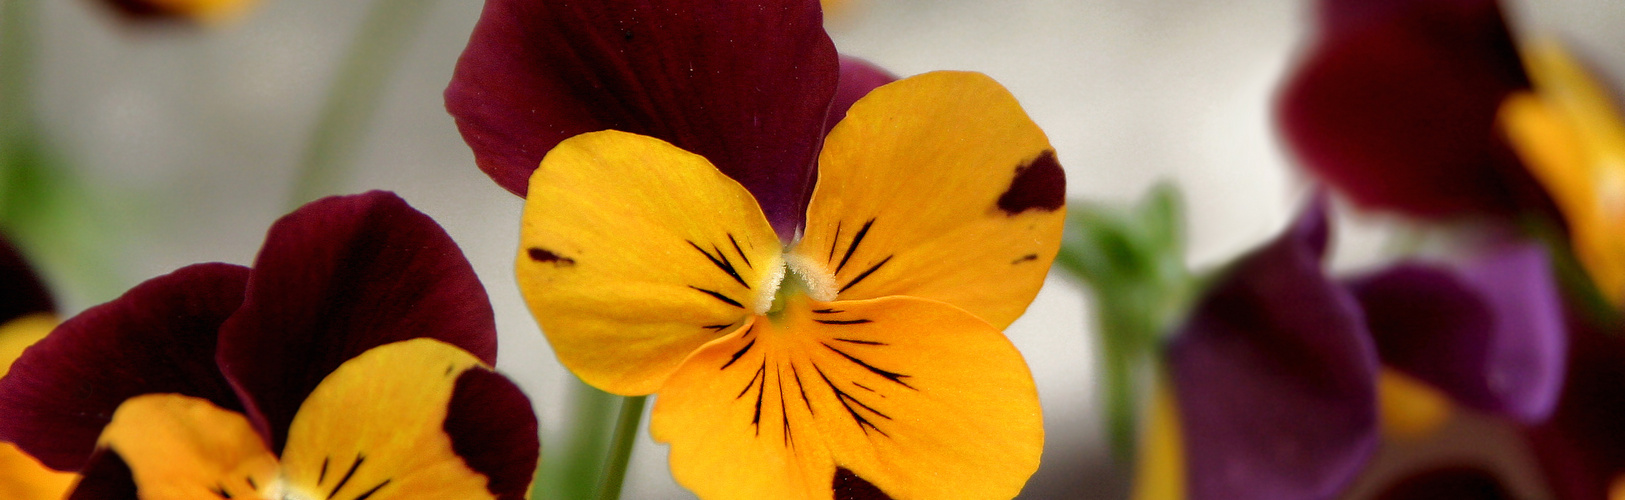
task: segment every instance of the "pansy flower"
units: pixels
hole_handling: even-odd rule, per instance
[[[1064,211],[1064,175],[1046,138],[1006,90],[981,74],[937,71],[869,89],[891,77],[855,62],[840,65],[813,0],[692,2],[490,0],[447,92],[447,103],[482,167],[501,185],[527,196],[517,268],[521,290],[562,363],[591,385],[623,395],[658,393],[650,429],[656,440],[671,444],[671,469],[677,481],[703,498],[1010,498],[1038,466],[1043,431],[1035,388],[1021,356],[1001,333],[1034,297],[1058,248]]]
[[[0,378],[6,374],[10,365],[20,356],[24,349],[44,338],[57,323],[54,301],[43,284],[17,249],[0,236]],[[52,471],[10,443],[0,442],[0,498],[23,500],[61,499],[74,480],[74,474]]]
[[[189,266],[141,284],[119,298],[72,317],[23,354],[0,384],[0,441],[10,441],[55,469],[82,472],[72,498],[403,498],[524,498],[538,454],[535,419],[527,399],[510,381],[490,370],[496,349],[493,316],[484,291],[458,248],[433,221],[390,193],[374,192],[315,201],[276,222],[252,268],[217,263]]]
[[[1230,265],[1169,340],[1164,357],[1166,378],[1153,402],[1143,441],[1137,499],[1333,498],[1363,469],[1397,403],[1394,386],[1415,386],[1450,397],[1457,404],[1505,415],[1521,422],[1539,422],[1551,413],[1562,378],[1565,337],[1554,283],[1539,247],[1517,245],[1493,252],[1457,269],[1409,262],[1347,280],[1332,280],[1321,270],[1328,234],[1323,201],[1318,200],[1279,238]]]
[[[1508,217],[1526,209],[1547,210],[1550,204],[1496,128],[1495,118],[1502,99],[1530,86],[1502,13],[1494,0],[1322,0],[1317,3],[1318,36],[1281,91],[1277,113],[1285,140],[1302,164],[1317,177],[1363,207],[1388,210],[1425,218],[1472,216]]]

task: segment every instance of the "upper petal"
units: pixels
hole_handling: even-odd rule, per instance
[[[645,394],[655,391],[684,357],[730,328],[739,328],[751,314],[766,310],[783,270],[779,241],[749,193],[701,158],[657,139],[618,131],[589,133],[565,141],[552,151],[532,178],[521,229],[521,246],[516,265],[519,288],[562,363],[589,384],[615,394]]]
[[[437,340],[420,338],[377,347],[345,363],[327,377],[301,406],[282,454],[283,477],[289,489],[335,498],[402,499],[407,498],[524,499],[539,455],[535,418],[529,402],[512,383],[488,370],[471,354]],[[469,420],[499,425],[469,427]]]
[[[905,79],[880,87],[858,101],[828,137],[820,160],[819,179],[809,207],[805,235],[793,250],[801,259],[832,277],[840,300],[858,300],[899,294],[943,301],[968,310],[1001,329],[1023,313],[1039,289],[1058,250],[1064,221],[1065,176],[1045,135],[1004,88],[981,73],[934,72]]]
[[[226,264],[199,264],[147,281],[112,302],[93,307],[68,320],[20,357],[0,384],[0,441],[14,442],[47,465],[60,470],[79,470],[92,453],[98,436],[122,401],[145,393],[178,393],[202,398],[227,409],[241,409],[241,404],[215,365],[217,333],[222,322],[242,304],[248,269]]]
[[[1404,264],[1370,275],[1350,280],[1349,287],[1359,301],[1383,362],[1443,389],[1458,402],[1482,410],[1502,413],[1530,424],[1549,416],[1562,384],[1567,336],[1559,296],[1544,252],[1536,245],[1520,245],[1499,249],[1456,271],[1419,264]]]
[[[862,59],[853,56],[841,55],[840,61],[838,86],[826,120],[824,132],[826,135],[844,118],[851,107],[860,99],[876,88],[899,79],[889,72]]]
[[[793,302],[777,320],[763,319],[694,353],[662,388],[651,417],[651,433],[659,442],[670,442],[673,477],[702,498],[736,499],[927,498],[1013,498],[1037,468],[1043,442],[1042,417],[1033,380],[1018,351],[996,328],[956,307],[912,297],[892,297],[865,301]]]
[[[0,235],[0,324],[31,313],[55,311],[55,305],[49,292],[22,254],[4,237]]]
[[[1190,318],[1178,329],[1166,355],[1184,431],[1190,499],[1271,498],[1332,498],[1363,466],[1377,443],[1376,389],[1377,369],[1376,354],[1353,296],[1321,272],[1321,250],[1325,242],[1323,204],[1319,201],[1283,237],[1243,258],[1199,301]]]
[[[249,416],[277,449],[299,404],[324,376],[345,361],[373,347],[400,340],[425,337],[443,340],[470,352],[488,364],[496,360],[496,336],[493,313],[485,291],[462,253],[441,227],[391,193],[374,191],[367,194],[319,199],[274,223],[256,260],[242,308],[221,326],[219,364],[249,406]]]
[[[1495,129],[1496,110],[1504,96],[1529,85],[1495,0],[1432,1],[1428,0],[1322,0],[1320,37],[1282,90],[1278,119],[1290,147],[1309,170],[1362,205],[1427,217],[1480,213],[1507,214],[1523,203],[1544,203],[1540,194]]]
[[[502,186],[523,196],[529,176],[547,152],[564,139],[586,132],[615,129],[656,137],[705,157],[752,192],[780,234],[790,237],[802,218],[805,195],[825,118],[837,85],[838,63],[834,47],[824,30],[817,0],[725,0],[721,1],[631,0],[577,2],[522,0],[489,0],[446,92],[446,103],[482,169]]]

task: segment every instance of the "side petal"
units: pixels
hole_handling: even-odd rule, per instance
[[[566,138],[587,132],[612,129],[653,136],[705,157],[756,195],[773,226],[788,238],[802,220],[804,199],[824,122],[838,79],[838,56],[824,29],[817,0],[688,2],[633,0],[585,2],[541,2],[525,0],[489,0],[445,94],[447,105],[482,169],[507,190],[524,196],[528,178],[546,153]]]
[[[748,191],[715,169],[705,159],[654,138],[615,131],[585,134],[565,141],[551,152],[533,177],[522,220],[520,251],[516,266],[521,292],[561,362],[587,383],[616,394],[645,394],[654,392],[687,355],[730,328],[739,328],[751,314],[766,311],[783,272],[780,243]]]
[[[876,88],[892,82],[898,79],[895,75],[865,60],[843,54],[840,58],[838,86],[825,123],[824,133],[827,135],[847,114],[850,108],[860,99]]]
[[[294,422],[282,455],[284,476],[289,490],[306,494],[298,498],[351,498],[359,495],[372,500],[411,498],[525,498],[539,451],[535,435],[535,421],[528,401],[504,379],[495,387],[474,373],[489,373],[475,357],[451,345],[432,339],[415,339],[374,348],[339,367],[311,393]],[[484,411],[500,412],[486,420],[519,425],[469,430],[452,424],[452,417],[467,411],[467,391],[479,391],[473,399],[494,398],[501,400]],[[490,457],[514,458],[513,466],[499,468],[503,475],[487,477],[492,470],[478,470],[470,466]],[[460,447],[449,431],[455,426],[460,434],[470,431],[487,434],[477,441],[494,447]],[[476,455],[459,455],[472,450]]]
[[[0,498],[15,500],[60,500],[64,497],[77,478],[77,474],[55,471],[45,466],[10,443],[0,443]]]
[[[1538,246],[1522,245],[1501,249],[1455,271],[1418,264],[1401,264],[1375,274],[1350,280],[1349,288],[1359,300],[1382,362],[1441,389],[1466,406],[1507,415],[1526,423],[1536,423],[1550,415],[1562,385],[1567,336],[1556,286],[1543,251]]]
[[[248,269],[226,264],[198,264],[140,284],[116,300],[89,309],[63,323],[47,337],[23,353],[0,384],[0,441],[12,442],[56,470],[79,470],[92,453],[98,437],[121,403],[131,397],[148,393],[177,393],[206,399],[223,408],[238,409],[242,406],[214,363],[218,326],[241,305]]]
[[[277,476],[277,459],[242,414],[222,409],[205,400],[174,394],[147,394],[126,400],[118,409],[100,438],[101,453],[111,452],[124,463],[141,498],[164,499],[192,499],[249,498],[252,492],[271,499],[268,489],[274,486]],[[87,482],[117,484],[118,467],[111,466],[87,478]]]
[[[1377,357],[1356,302],[1344,288],[1330,281],[1321,271],[1320,247],[1324,244],[1324,220],[1317,202],[1306,216],[1275,242],[1243,258],[1201,299],[1166,351],[1168,369],[1181,410],[1189,481],[1187,491],[1193,500],[1244,498],[1331,498],[1361,470],[1378,441],[1376,397]]]
[[[485,291],[462,253],[441,227],[391,193],[377,192],[316,200],[274,223],[255,263],[242,308],[221,326],[219,364],[248,406],[250,419],[270,440],[274,449],[280,446],[298,405],[323,377],[345,361],[373,347],[400,340],[423,337],[441,339],[473,353],[486,363],[494,363],[496,355],[494,316]]]
[[[55,304],[48,290],[18,249],[3,237],[0,237],[0,324],[33,313],[47,313],[55,311]]]
[[[805,236],[794,249],[800,260],[833,278],[833,294],[841,300],[858,300],[903,294],[942,301],[965,309],[1002,329],[1022,314],[1039,289],[1058,250],[1064,219],[1065,175],[1047,139],[1006,90],[986,76],[974,73],[935,72],[904,79],[876,89],[857,103],[828,137],[820,162],[819,179],[809,207]]]
[[[1383,1],[1327,0],[1320,1],[1322,34],[1284,86],[1278,106],[1278,120],[1287,143],[1308,170],[1361,205],[1426,217],[1479,214],[1508,215],[1530,196],[1540,203],[1540,193],[1495,129],[1496,111],[1503,97],[1529,85],[1505,22],[1494,0],[1436,1],[1402,0]]]
[[[703,498],[1012,498],[1037,468],[1043,441],[1041,413],[1031,376],[1019,353],[997,329],[957,308],[908,296],[870,300],[792,304],[778,320],[764,320],[698,351],[663,387],[652,414],[651,432],[657,441],[670,443],[672,472],[677,481]]]

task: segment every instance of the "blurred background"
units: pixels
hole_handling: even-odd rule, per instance
[[[979,70],[1006,84],[1049,135],[1068,174],[1068,194],[1075,199],[1128,204],[1160,179],[1174,182],[1186,195],[1191,264],[1199,267],[1225,261],[1276,232],[1309,187],[1281,150],[1270,122],[1273,93],[1306,34],[1310,2],[1283,0],[850,0],[829,22],[837,47],[905,76],[938,69]],[[35,107],[70,173],[84,186],[82,205],[105,261],[89,266],[62,255],[38,255],[68,314],[112,298],[140,281],[198,261],[250,263],[268,225],[286,212],[296,171],[337,68],[366,14],[370,1],[266,0],[240,20],[216,26],[135,26],[94,0],[39,1]],[[502,340],[499,367],[529,392],[545,428],[544,448],[568,427],[569,375],[558,365],[518,294],[512,272],[521,202],[481,174],[443,107],[441,94],[482,6],[476,0],[436,1],[422,30],[409,38],[404,62],[389,78],[380,108],[339,191],[393,190],[443,225],[471,260],[493,299]],[[1047,439],[1044,463],[1024,495],[1033,498],[1124,498],[1129,469],[1111,462],[1097,410],[1090,301],[1077,285],[1054,273],[1044,291],[1008,333],[1033,368],[1045,410]],[[1564,37],[1606,72],[1625,73],[1625,2],[1544,0],[1508,3],[1515,31]],[[690,498],[666,473],[665,449],[642,435],[623,497],[635,499]],[[1389,220],[1343,217],[1333,263],[1353,269],[1376,260]]]

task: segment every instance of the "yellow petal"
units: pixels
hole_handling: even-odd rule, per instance
[[[1186,497],[1185,488],[1186,480],[1182,430],[1177,405],[1172,389],[1165,378],[1158,382],[1147,417],[1148,421],[1141,431],[1132,496],[1133,500],[1182,500]]]
[[[241,414],[219,408],[206,400],[174,394],[148,394],[128,399],[118,407],[100,439],[99,446],[116,452],[128,465],[142,500],[232,499],[275,498],[266,490],[276,478],[276,458]]]
[[[62,499],[74,480],[75,474],[54,471],[46,467],[10,443],[0,443],[0,498],[24,500]],[[0,326],[0,378],[6,374],[11,363],[15,361],[27,347],[44,338],[58,323],[53,314],[37,313],[16,318]]]
[[[1427,437],[1442,426],[1452,416],[1452,406],[1448,398],[1440,391],[1415,378],[1385,367],[1380,373],[1378,389],[1381,428],[1386,437],[1403,440],[1413,440]]]
[[[4,376],[8,371],[10,366],[22,353],[25,349],[42,339],[59,323],[53,314],[46,313],[36,313],[19,317],[0,325],[0,376]]]
[[[652,393],[688,354],[771,305],[772,291],[783,272],[780,242],[750,193],[703,158],[653,138],[613,130],[580,135],[562,142],[548,154],[532,176],[524,212],[517,273],[521,291],[561,362],[586,382],[608,392],[627,395]]]
[[[1625,305],[1625,127],[1606,89],[1591,78],[1578,63],[1554,42],[1528,44],[1523,56],[1537,93],[1515,93],[1502,106],[1499,117],[1514,147],[1532,173],[1552,197],[1570,226],[1573,250],[1603,294],[1617,305]]]
[[[456,381],[463,372],[482,365],[473,355],[438,340],[421,338],[378,346],[348,361],[326,377],[301,406],[291,426],[282,457],[286,488],[310,498],[351,498],[364,495],[370,500],[413,498],[479,499],[496,497],[486,490],[486,477],[469,468],[455,452],[443,427]]]
[[[810,203],[804,239],[796,245],[797,262],[809,262],[831,276],[840,300],[857,300],[895,295],[931,298],[961,307],[1002,329],[1021,315],[1039,289],[1059,247],[1064,217],[1064,176],[1047,139],[1007,91],[991,79],[978,73],[934,72],[905,79],[880,87],[857,102],[829,135],[820,158],[818,181]]]
[[[800,299],[773,320],[763,319],[698,351],[663,387],[652,414],[651,431],[657,441],[671,443],[671,471],[678,482],[706,499],[831,499],[833,488],[873,489],[895,498],[1012,498],[1038,466],[1044,433],[1035,387],[1020,354],[998,330],[958,308],[907,296],[864,301],[818,302]]]

